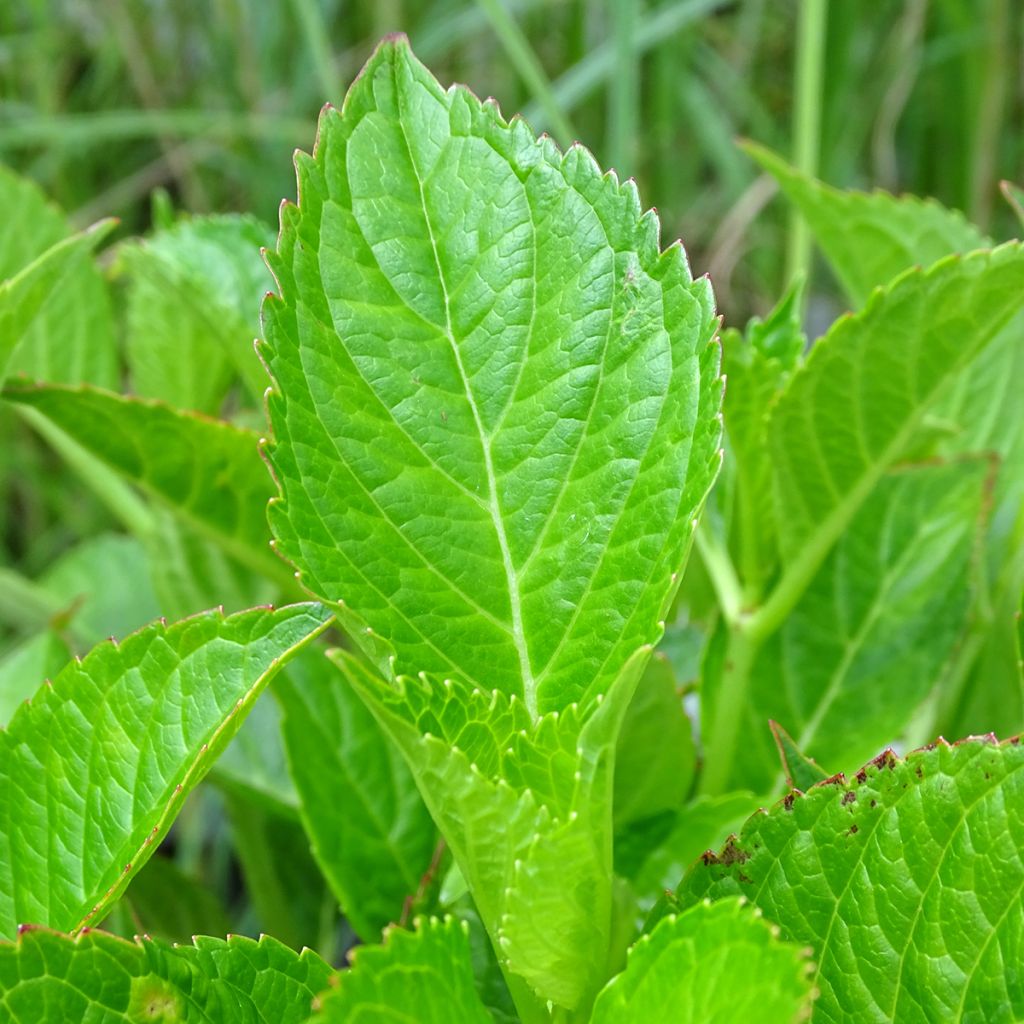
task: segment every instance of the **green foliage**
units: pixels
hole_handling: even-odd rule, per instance
[[[132,942],[89,930],[74,939],[42,928],[23,930],[15,944],[0,946],[0,1009],[9,1020],[88,1021],[98,1024],[140,1024],[144,1022],[213,1024],[228,1020],[242,1024],[304,1024],[314,995],[325,986],[331,968],[308,949],[299,956],[268,936],[256,941],[236,936],[226,941],[202,937],[191,946],[174,946],[148,938]]]
[[[0,1015],[24,1020],[481,1021],[563,1024],[669,1020],[1014,1019],[1024,1013],[1016,963],[1023,812],[1018,743],[989,737],[877,757],[850,782],[828,772],[948,735],[1024,729],[1020,612],[1024,580],[1024,411],[1015,386],[1024,368],[1024,255],[932,201],[837,191],[749,146],[803,216],[855,309],[807,346],[823,297],[814,280],[794,280],[768,315],[723,332],[720,368],[712,290],[625,183],[576,144],[563,151],[460,86],[443,89],[398,36],[381,44],[339,108],[325,107],[313,155],[297,155],[298,204],[284,203],[270,281],[259,256],[270,232],[248,216],[176,216],[165,193],[153,199],[154,230],[94,259],[103,227],[78,235],[35,187],[4,171],[0,185],[13,213],[0,228],[0,339],[5,423],[15,427],[0,456],[8,512],[1,524],[0,744]],[[699,5],[615,8],[617,96],[610,107],[609,143],[621,168],[639,159],[635,51]],[[480,8],[560,134],[574,134],[559,105],[579,85],[548,80],[513,15],[490,2]],[[332,92],[338,68],[316,43],[319,11],[301,2],[316,77]],[[702,138],[735,176],[743,161],[702,118]],[[277,936],[168,945],[197,929]],[[267,285],[260,356],[251,350],[258,302]]]
[[[112,902],[155,849],[190,789],[203,777],[285,655],[323,629],[329,618],[319,605],[300,605],[278,611],[256,610],[228,618],[214,612],[168,627],[158,622],[116,644],[102,644],[80,661],[73,661],[16,714],[0,738],[0,822],[0,934],[12,938],[19,923],[41,924],[68,931],[80,930]]]
[[[680,1024],[711,1024],[745,1018],[788,1024],[809,1015],[812,982],[804,948],[778,940],[778,929],[736,900],[723,900],[716,903],[701,903],[677,916],[666,916],[631,949],[627,969],[617,976],[598,997],[592,1018],[593,1024],[641,1024],[652,1021],[676,1020]]]
[[[1012,1019],[1020,1014],[1024,993],[1013,964],[1016,937],[1024,923],[1018,892],[1024,880],[1024,867],[1019,857],[1022,825],[1021,770],[1024,754],[1016,741],[1002,744],[981,737],[950,746],[943,742],[900,759],[887,750],[848,781],[838,775],[753,817],[737,838],[693,867],[679,890],[683,900],[743,893],[781,927],[786,938],[813,946],[817,961],[815,1021]]]

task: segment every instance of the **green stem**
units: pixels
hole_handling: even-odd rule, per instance
[[[824,53],[826,40],[827,0],[801,0],[798,25],[793,128],[794,136],[793,163],[798,170],[810,177],[817,177],[819,165]],[[809,279],[811,247],[811,234],[803,217],[793,205],[790,212],[787,258],[787,282],[798,278]]]
[[[510,61],[532,94],[546,121],[559,143],[564,146],[570,145],[578,135],[552,91],[551,84],[527,38],[500,0],[478,0],[480,7],[484,10]]]
[[[721,611],[727,623],[731,626],[735,625],[739,619],[743,601],[743,589],[728,552],[723,544],[713,535],[704,517],[699,525],[695,535],[695,543],[716,594]]]
[[[759,638],[753,637],[740,625],[730,631],[724,656],[722,673],[709,729],[704,742],[704,761],[700,784],[701,795],[712,796],[719,795],[727,790],[734,756],[740,732],[741,719],[746,707],[751,667],[761,643]]]

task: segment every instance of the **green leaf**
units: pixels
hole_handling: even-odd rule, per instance
[[[172,510],[189,525],[244,564],[275,579],[287,578],[279,561],[268,550],[269,536],[264,509],[274,487],[258,454],[259,435],[213,419],[178,411],[156,401],[128,398],[88,387],[74,388],[13,383],[3,391],[4,398],[37,409],[91,453]]]
[[[407,758],[424,799],[466,879],[511,986],[521,1013],[529,990],[570,1009],[585,1005],[605,979],[611,927],[611,801],[615,738],[649,651],[639,650],[604,700],[586,718],[577,704],[534,720],[518,696],[472,688],[459,681],[401,677],[391,686],[352,655],[339,651],[334,657]]]
[[[283,732],[290,771],[300,799],[300,813],[316,859],[354,930],[366,941],[376,941],[386,924],[399,920],[406,900],[414,896],[430,863],[436,843],[436,831],[400,751],[384,733],[346,677],[318,651],[312,650],[296,660],[275,681],[275,692],[284,711]]]
[[[823,781],[830,777],[830,773],[825,770],[813,759],[804,754],[789,733],[775,721],[768,722],[782,765],[788,788],[805,791],[815,784]]]
[[[607,691],[633,650],[656,640],[692,533],[693,520],[718,467],[720,383],[710,283],[692,280],[681,245],[659,253],[657,219],[642,212],[634,185],[601,174],[589,153],[576,145],[564,155],[461,87],[444,91],[399,39],[383,43],[350,91],[342,111],[324,110],[314,157],[297,157],[300,203],[283,208],[279,251],[269,258],[282,296],[265,301],[263,354],[276,383],[268,404],[275,440],[270,459],[282,493],[270,516],[281,549],[313,592],[355,610],[338,615],[384,672],[434,674],[516,694],[534,716]]]
[[[1024,249],[1010,243],[992,251],[943,260],[925,272],[907,272],[885,291],[876,292],[860,314],[841,319],[817,345],[775,405],[769,421],[769,440],[775,470],[781,545],[786,571],[776,591],[774,607],[765,606],[763,618],[775,624],[801,592],[888,468],[906,453],[920,430],[925,415],[957,375],[962,372],[1018,309],[1024,282]]]
[[[104,533],[90,537],[71,548],[47,569],[39,581],[44,591],[50,593],[63,609],[62,618],[66,620],[81,651],[113,636],[125,636],[157,618],[162,612],[149,581],[149,566],[145,550],[136,538],[120,534]],[[35,687],[41,682],[42,676],[30,680]]]
[[[317,1000],[317,1011],[308,1024],[385,1024],[415,1021],[420,1024],[492,1024],[492,1020],[475,988],[467,926],[452,918],[436,919],[418,920],[415,933],[395,928],[388,929],[384,946],[358,946],[351,956],[352,966],[335,976],[336,986]]]
[[[64,248],[58,258],[62,267],[59,285],[49,290],[28,327],[19,334],[0,331],[0,379],[8,344],[17,346],[7,370],[11,374],[23,374],[33,379],[75,384],[86,382],[106,387],[115,387],[118,379],[117,337],[107,286],[89,252],[113,223],[108,222],[96,233],[87,232],[69,241],[74,254]],[[3,198],[5,215],[0,226],[0,281],[13,277],[60,243],[67,245],[73,232],[67,219],[34,183],[0,166],[0,194]],[[50,263],[50,270],[57,270],[56,263]]]
[[[734,330],[726,330],[722,335],[723,371],[728,383],[724,403],[724,422],[736,480],[735,530],[737,534],[738,560],[745,583],[754,588],[761,586],[777,561],[772,484],[772,466],[766,441],[768,411],[798,363],[806,344],[800,320],[800,285],[794,285],[764,321],[752,319],[743,335]]]
[[[695,775],[696,752],[691,722],[683,707],[672,668],[664,655],[656,653],[649,662],[626,713],[617,743],[614,794],[614,818],[616,830],[623,830],[633,823],[666,811],[675,811],[685,803]]]
[[[0,1015],[10,1021],[86,1021],[90,1024],[141,1024],[145,1021],[198,1024],[298,1024],[307,1020],[313,997],[327,985],[330,967],[309,949],[297,954],[268,936],[258,942],[238,936],[224,940],[202,937],[183,947],[147,939],[131,942],[93,930],[74,938],[38,928],[21,933],[16,944],[0,944]]]
[[[0,659],[0,723],[6,723],[19,705],[33,694],[41,682],[55,675],[72,657],[67,644],[57,632],[48,629],[24,640],[5,652]]]
[[[198,879],[180,869],[173,860],[158,854],[153,856],[133,879],[121,902],[129,908],[133,927],[132,935],[140,931],[147,936],[176,942],[187,941],[195,934],[207,935],[226,934],[231,928],[231,919],[214,891]]]
[[[11,370],[12,358],[20,342],[24,342],[29,331],[52,296],[60,293],[68,279],[73,277],[81,266],[81,257],[98,245],[114,226],[114,221],[103,221],[80,233],[55,244],[13,276],[0,282],[0,385]]]
[[[899,760],[888,750],[846,783],[842,776],[785,798],[770,811],[753,816],[737,839],[696,865],[679,888],[685,900],[744,894],[782,927],[784,938],[813,945],[818,966],[815,1021],[864,1021],[1015,1020],[1024,1015],[1024,980],[1015,967],[1024,911],[1019,895],[1024,882],[1024,750],[1015,740],[999,745],[991,737],[969,739],[951,747],[942,741]]]
[[[591,1024],[648,1024],[655,1021],[671,1021],[675,1024],[726,1024],[738,1020],[754,1020],[768,1024],[792,1024],[809,1016],[812,993],[806,950],[778,939],[778,930],[738,900],[725,900],[712,904],[703,902],[676,916],[665,917],[631,949],[627,967],[598,995]]]
[[[991,247],[992,242],[959,213],[946,209],[937,202],[910,196],[896,197],[881,191],[869,193],[836,190],[797,171],[771,151],[747,141],[743,147],[775,179],[803,216],[856,309],[865,305],[872,291],[913,266],[928,266],[949,255]]]
[[[616,871],[627,878],[636,897],[640,915],[648,914],[665,891],[674,887],[687,868],[708,848],[720,846],[728,835],[738,830],[759,805],[753,792],[734,791],[719,798],[699,797],[671,815],[638,824],[622,837],[616,837],[615,860]]]
[[[272,674],[291,651],[324,629],[331,618],[321,605],[299,605],[278,610],[258,609],[227,618],[214,611],[169,627],[157,622],[117,644],[102,644],[79,662],[73,662],[18,711],[0,738],[0,935],[11,937],[19,923],[43,924],[63,930],[80,930],[116,898],[160,842],[185,798],[229,740]]]
[[[827,764],[862,763],[904,730],[909,719],[941,680],[944,665],[963,637],[970,607],[973,564],[991,470],[986,460],[905,468],[887,475],[861,507],[781,627],[756,653],[750,671],[750,687],[743,710],[743,741],[737,749],[731,777],[734,784],[762,792],[770,791],[779,773],[778,751],[768,729],[769,719],[786,722],[800,751]],[[705,677],[706,711],[711,721],[718,712],[719,695],[714,671]]]
[[[162,399],[179,408],[217,413],[236,372],[241,373],[255,399],[261,398],[266,378],[252,347],[258,328],[256,309],[272,282],[259,250],[273,243],[273,235],[269,228],[252,217],[221,215],[184,220],[121,253],[129,279],[126,353],[134,392],[140,396]]]

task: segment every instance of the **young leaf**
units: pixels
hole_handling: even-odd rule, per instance
[[[405,901],[416,893],[436,846],[436,832],[403,756],[381,729],[349,681],[317,650],[297,659],[276,679],[274,690],[284,711],[283,732],[290,772],[301,800],[300,813],[317,861],[354,930],[366,941],[376,941],[385,926],[400,919]]]
[[[768,724],[782,763],[783,771],[789,788],[805,791],[815,784],[823,781],[830,777],[830,773],[826,771],[813,759],[804,754],[790,734],[776,722],[770,720]]]
[[[790,201],[794,203],[806,219],[815,238],[856,308],[863,307],[872,291],[913,266],[928,266],[947,256],[991,247],[992,242],[957,211],[948,210],[933,200],[924,200],[911,196],[896,197],[881,191],[869,193],[837,190],[804,175],[769,150],[748,141],[743,148],[776,179]]]
[[[699,508],[718,466],[720,381],[710,285],[692,280],[681,245],[659,253],[655,214],[642,214],[635,187],[601,174],[590,155],[576,145],[564,155],[461,87],[444,92],[400,39],[383,43],[349,92],[343,110],[324,110],[314,157],[298,156],[299,206],[284,206],[278,252],[268,257],[282,293],[264,303],[265,358],[276,384],[267,404],[276,440],[270,458],[282,493],[270,516],[281,549],[313,592],[356,609],[364,624],[338,613],[385,673],[427,672],[516,694],[534,716],[607,691],[633,650],[656,639]]]
[[[51,296],[59,293],[66,280],[79,270],[81,257],[98,245],[114,226],[114,221],[103,221],[80,233],[55,244],[13,276],[0,282],[0,385],[6,379],[16,347],[23,340]]]
[[[297,954],[268,936],[257,942],[236,935],[225,941],[199,936],[191,946],[174,946],[147,938],[133,943],[93,929],[73,938],[43,929],[28,929],[20,934],[16,944],[0,943],[0,1013],[6,1021],[94,1021],[106,1024],[133,1024],[145,1020],[207,1024],[305,1024],[314,996],[327,985],[332,969],[310,949]]]
[[[11,383],[3,391],[4,398],[39,410],[83,447],[180,516],[187,523],[243,563],[277,580],[287,575],[268,549],[269,535],[265,519],[265,506],[274,489],[258,454],[259,435],[213,419],[175,410],[160,402],[124,397],[97,389]]]
[[[360,946],[352,953],[352,966],[334,976],[335,987],[317,999],[315,1014],[308,1024],[359,1024],[364,1021],[385,1024],[415,1021],[419,1024],[492,1024],[492,1020],[475,988],[467,926],[452,918],[436,919],[418,920],[415,933],[396,928],[388,929],[384,946]]]
[[[680,897],[691,902],[706,896],[746,895],[782,928],[785,938],[813,945],[818,966],[815,1021],[969,1020],[1015,1019],[1024,1013],[1024,981],[1016,970],[1017,938],[1024,926],[1024,911],[1019,896],[1024,880],[1024,860],[1018,855],[1024,841],[1024,750],[1016,741],[998,744],[991,737],[969,739],[951,747],[942,741],[899,760],[888,750],[847,782],[840,775],[802,794],[792,793],[768,812],[757,813],[719,855],[708,855],[690,871],[680,887]]]
[[[423,797],[470,887],[480,915],[492,939],[521,1013],[531,988],[543,1000],[572,1009],[586,1005],[605,979],[611,922],[611,803],[614,742],[649,651],[639,650],[598,708],[584,718],[577,704],[534,721],[523,701],[496,690],[471,689],[458,681],[400,678],[392,687],[353,656],[338,651],[337,661],[408,759]]]
[[[17,713],[0,737],[0,936],[12,937],[19,923],[43,924],[63,930],[79,930],[109,906],[158,845],[186,796],[224,747],[271,676],[292,651],[325,628],[331,617],[321,605],[298,605],[278,610],[258,609],[227,618],[214,611],[168,627],[158,622],[118,643],[102,644],[79,662],[72,662]]]
[[[724,900],[714,903],[703,902],[676,916],[665,917],[630,950],[628,965],[598,996],[591,1019],[592,1024],[649,1024],[656,1021],[671,1021],[675,1024],[724,1024],[739,1020],[754,1020],[768,1024],[792,1024],[809,1016],[812,994],[807,949],[778,939],[778,930],[740,900]]]
[[[64,266],[59,286],[51,289],[20,339],[15,332],[0,339],[0,379],[3,375],[5,342],[16,346],[7,373],[25,375],[32,379],[72,384],[89,383],[104,387],[116,387],[118,378],[118,360],[115,327],[107,286],[90,252],[102,235],[87,233],[71,243],[78,253],[71,255],[65,250],[60,259]],[[0,226],[0,281],[13,277],[59,243],[66,243],[74,233],[66,217],[33,182],[0,165],[0,194],[4,199],[4,216]]]
[[[776,626],[888,468],[908,450],[926,414],[947,387],[1017,311],[1024,282],[1024,249],[1010,243],[992,251],[942,261],[925,272],[908,272],[885,291],[876,292],[862,313],[841,320],[816,345],[775,406],[769,421],[769,439],[775,471],[781,546],[786,571],[763,618]]]
[[[885,477],[855,516],[782,626],[756,653],[750,671],[750,687],[744,709],[744,742],[738,747],[731,776],[733,783],[765,793],[779,774],[779,755],[766,725],[770,719],[784,721],[793,733],[798,749],[828,764],[861,763],[899,733],[942,676],[943,665],[962,638],[970,605],[972,558],[976,552],[990,467],[986,460],[904,468]],[[718,712],[719,693],[714,670],[705,675],[706,712],[712,721]]]
[[[216,413],[236,372],[240,374],[257,400],[265,388],[265,376],[252,347],[258,328],[254,310],[272,282],[259,250],[273,243],[272,231],[254,218],[230,214],[184,220],[121,253],[129,278],[126,354],[136,395],[161,399],[179,408]]]

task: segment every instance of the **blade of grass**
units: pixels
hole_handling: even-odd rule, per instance
[[[568,146],[576,139],[576,131],[565,113],[562,105],[552,91],[551,84],[537,56],[525,34],[500,0],[477,0],[487,16],[507,56],[526,85],[543,115],[544,123],[550,126],[552,133],[561,145]]]
[[[614,44],[614,73],[608,78],[608,140],[607,149],[608,163],[619,172],[620,180],[629,177],[634,171],[636,128],[638,117],[639,84],[638,65],[635,41],[638,17],[637,0],[608,0],[610,25]]]
[[[827,20],[827,0],[801,0],[799,12],[793,130],[794,134],[793,162],[796,167],[809,177],[817,177],[820,151],[821,118],[824,56]],[[802,215],[793,207],[790,213],[786,269],[786,284],[798,279],[809,280],[811,245],[810,230]]]

